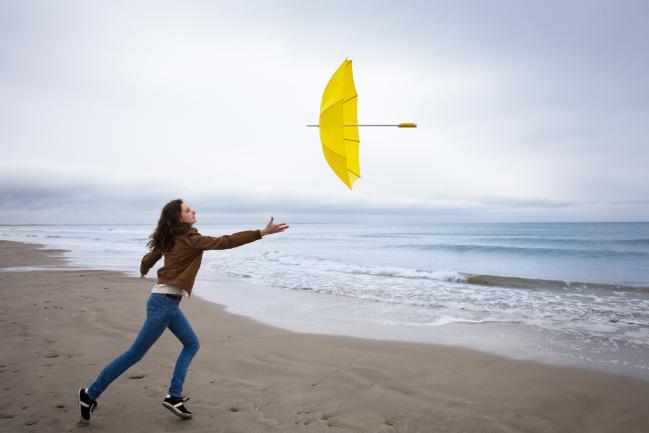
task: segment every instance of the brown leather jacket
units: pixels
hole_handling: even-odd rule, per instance
[[[157,273],[159,284],[169,284],[185,289],[190,295],[194,284],[195,278],[201,264],[203,251],[208,250],[228,249],[240,246],[262,238],[260,230],[248,230],[218,237],[202,236],[193,226],[185,233],[176,236],[174,240],[174,246],[170,252],[163,252],[156,247],[142,258],[140,270],[142,275],[146,275],[153,265],[164,255],[164,266],[159,269]]]

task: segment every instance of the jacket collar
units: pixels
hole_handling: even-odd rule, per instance
[[[181,224],[175,227],[174,230],[174,236],[178,236],[187,234],[188,233],[197,232],[197,229],[187,224],[181,223]]]

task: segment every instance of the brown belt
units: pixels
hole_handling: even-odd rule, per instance
[[[165,297],[169,297],[178,300],[176,301],[180,301],[182,298],[182,296],[180,295],[168,294],[164,294]]]

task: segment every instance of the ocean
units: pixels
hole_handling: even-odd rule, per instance
[[[649,223],[394,224],[292,224],[288,230],[235,249],[205,252],[194,294],[225,306],[231,312],[251,317],[267,324],[300,331],[463,346],[516,358],[606,370],[649,379]],[[72,267],[120,270],[136,277],[152,225],[32,225],[28,226],[0,226],[0,239],[37,243],[69,250],[65,255]],[[216,236],[262,227],[196,224],[202,234]],[[147,275],[153,278],[161,262]]]

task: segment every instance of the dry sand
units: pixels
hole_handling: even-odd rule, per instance
[[[2,348],[0,360],[0,431],[5,432],[247,432],[621,432],[649,432],[649,382],[580,369],[544,365],[526,361],[518,361],[461,348],[298,333],[278,329],[224,311],[223,307],[194,297],[180,304],[201,340],[201,348],[190,367],[184,390],[192,398],[187,404],[195,418],[182,421],[161,406],[181,345],[170,332],[165,333],[144,358],[119,378],[101,396],[90,426],[78,425],[77,387],[88,386],[106,364],[129,347],[145,318],[145,305],[153,282],[102,270],[46,270],[26,272],[0,272]],[[64,265],[54,250],[38,249],[38,245],[0,241],[0,266]]]

